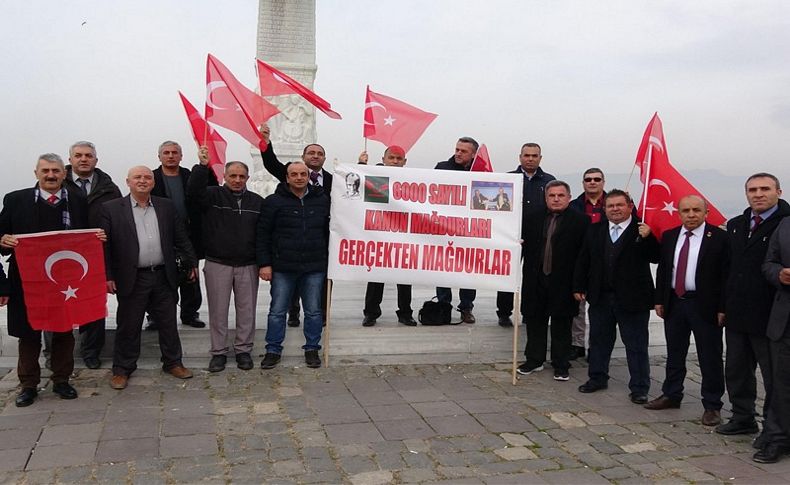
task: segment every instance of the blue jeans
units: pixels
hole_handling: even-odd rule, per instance
[[[473,303],[476,296],[476,289],[460,289],[459,294],[460,302],[457,308],[462,311],[467,310],[471,311],[475,305]],[[452,292],[451,288],[437,287],[436,292],[437,300],[440,302],[452,303]]]
[[[619,327],[621,338],[625,346],[627,362],[630,375],[629,388],[632,393],[639,394],[648,394],[650,386],[650,371],[648,351],[649,335],[648,336],[649,311],[625,311],[620,308],[613,293],[604,293],[595,305],[590,305],[589,314],[590,342],[588,375],[591,382],[598,384],[607,384],[609,377],[609,364],[616,337],[617,328]]]
[[[304,350],[321,350],[320,342],[323,328],[323,315],[321,307],[321,296],[323,284],[326,276],[325,272],[294,273],[274,272],[272,277],[270,294],[271,298],[270,308],[268,316],[266,336],[266,353],[281,354],[283,349],[282,344],[285,337],[286,317],[294,291],[298,287],[304,310],[304,323],[303,328],[305,340]]]

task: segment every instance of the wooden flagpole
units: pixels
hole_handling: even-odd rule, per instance
[[[518,378],[517,372],[518,344],[518,329],[521,323],[520,302],[520,292],[514,292],[514,314],[512,352],[512,385],[516,386]]]
[[[331,310],[332,301],[331,300],[333,280],[327,279],[327,286],[326,290],[327,292],[326,296],[327,300],[326,325],[323,330],[323,348],[324,366],[329,368],[329,353]]]

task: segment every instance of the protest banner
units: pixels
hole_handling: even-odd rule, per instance
[[[340,164],[334,172],[332,192],[328,278],[335,280],[368,281],[472,288],[519,292],[521,247],[522,176],[518,174],[433,170],[345,164]]]

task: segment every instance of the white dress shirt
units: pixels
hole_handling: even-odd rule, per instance
[[[613,243],[616,242],[630,224],[632,217],[630,216],[624,221],[616,224],[609,221],[609,231],[610,237]],[[619,228],[615,238],[614,228],[616,225]]]
[[[685,291],[696,291],[695,277],[700,248],[705,231],[705,224],[703,224],[692,231],[692,235],[689,240],[689,251],[685,279]],[[672,288],[675,289],[676,272],[680,252],[686,238],[687,229],[682,226],[675,246],[673,262],[673,268],[671,284]]]

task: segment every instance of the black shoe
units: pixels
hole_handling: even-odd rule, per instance
[[[582,346],[572,346],[570,355],[569,360],[576,360],[576,359],[585,357],[585,348]]]
[[[365,327],[370,327],[375,325],[376,323],[376,318],[374,317],[365,316],[363,320],[362,325]]]
[[[508,316],[500,316],[498,319],[498,325],[502,327],[512,327],[513,325],[512,319]]]
[[[778,462],[780,458],[788,453],[788,448],[774,443],[768,443],[764,448],[756,452],[753,456],[753,461],[760,463],[770,464]]]
[[[101,367],[101,362],[98,358],[94,357],[85,357],[84,362],[85,366],[90,369],[97,369]]]
[[[601,390],[608,389],[608,383],[598,383],[588,380],[587,382],[579,386],[578,391],[584,393],[592,393]]]
[[[305,353],[305,361],[308,368],[321,368],[321,360],[318,354],[318,350],[306,350]]]
[[[535,365],[525,362],[525,363],[518,366],[516,370],[518,374],[525,375],[529,375],[536,372],[542,371],[545,367],[541,364]]]
[[[299,314],[295,314],[297,315],[289,315],[287,322],[288,327],[299,327],[300,323]]]
[[[38,394],[37,389],[33,388],[23,388],[16,397],[15,402],[16,407],[26,407],[31,405],[34,401]]]
[[[208,371],[213,373],[220,372],[224,370],[226,365],[227,359],[226,355],[213,355],[211,359],[208,367]]]
[[[758,426],[755,421],[747,422],[739,422],[731,419],[727,422],[716,427],[715,431],[720,434],[726,435],[753,434],[758,432]]]
[[[254,367],[254,364],[250,354],[248,353],[240,353],[236,355],[236,360],[238,368],[245,371],[250,370]]]
[[[75,388],[71,386],[68,382],[61,382],[53,385],[52,391],[56,394],[62,399],[70,400],[78,398],[78,394]]]
[[[762,450],[768,443],[768,439],[766,433],[763,431],[753,440],[752,445],[753,448],[758,450]]]
[[[206,327],[206,323],[197,318],[194,319],[186,320],[182,320],[182,325],[189,326],[195,328],[204,328]]]
[[[415,320],[412,315],[406,315],[404,316],[398,316],[398,322],[404,325],[409,326],[417,326],[417,322]]]
[[[279,354],[271,353],[267,352],[264,357],[261,363],[261,369],[271,369],[275,367],[279,363],[281,359],[281,355]]]
[[[648,402],[648,398],[646,394],[631,393],[630,392],[629,397],[632,403],[640,405],[644,405]]]
[[[569,374],[568,370],[564,371],[555,370],[554,373],[554,380],[559,381],[569,381]]]

